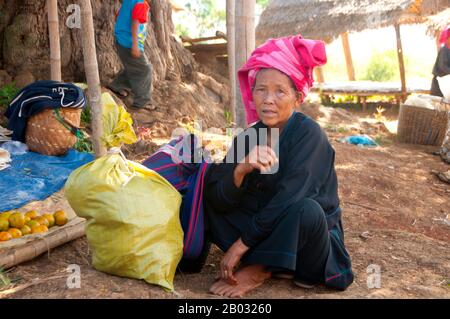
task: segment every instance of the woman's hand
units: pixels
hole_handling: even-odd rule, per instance
[[[137,47],[132,47],[131,52],[132,57],[135,58],[139,58],[141,56],[141,52],[139,48]]]
[[[222,260],[220,266],[221,278],[226,281],[230,284],[235,285],[238,283],[234,275],[234,269],[237,265],[242,257],[249,248],[243,243],[241,239],[238,239],[228,250]]]
[[[250,173],[255,169],[257,169],[261,172],[266,172],[270,171],[271,167],[277,163],[278,163],[278,159],[275,153],[270,146],[256,146],[236,167],[234,171],[234,183],[236,187],[240,187],[246,175]]]
[[[271,167],[278,163],[278,159],[275,153],[271,147],[264,145],[260,145],[253,148],[250,152],[238,166],[241,165],[245,167],[241,168],[245,171],[250,172],[256,169],[260,170],[261,172],[265,172],[270,171]]]

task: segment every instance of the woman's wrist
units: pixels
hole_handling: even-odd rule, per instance
[[[241,186],[244,179],[247,174],[251,172],[246,165],[248,164],[242,163],[241,163],[237,165],[233,173],[234,181],[235,186],[239,188]]]
[[[246,163],[240,163],[236,166],[236,170],[235,171],[240,175],[244,176],[252,172],[253,171],[253,167],[250,164]]]
[[[239,238],[233,245],[239,255],[241,256],[245,254],[249,248],[249,247],[244,244],[241,238]]]

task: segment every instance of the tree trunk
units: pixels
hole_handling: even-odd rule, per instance
[[[24,72],[29,72],[37,79],[50,79],[49,37],[47,16],[42,12],[46,12],[45,1],[11,0],[0,0],[0,69],[4,69],[14,77]],[[155,83],[161,80],[174,80],[193,81],[195,77],[194,67],[195,63],[192,57],[172,35],[174,31],[171,15],[171,7],[168,0],[151,0],[151,17],[148,26],[148,36],[145,49],[147,55],[153,66],[153,78]],[[114,0],[92,1],[96,45],[101,83],[106,85],[119,71],[121,67],[115,48],[114,29],[116,11],[120,9],[120,2]],[[80,29],[67,22],[80,20],[80,10],[70,11],[77,2],[72,0],[58,0],[59,28],[60,32],[62,77],[67,81],[85,81],[85,75],[82,51],[82,34]]]
[[[192,55],[174,35],[174,28],[171,16],[171,6],[168,0],[152,0],[150,20],[147,26],[148,34],[145,47],[146,54],[152,64],[153,88],[152,99],[158,110],[151,112],[131,112],[135,125],[153,128],[155,132],[169,132],[168,128],[173,128],[182,120],[186,121],[186,117],[202,119],[208,127],[223,127],[226,122],[224,111],[229,106],[228,81],[222,81],[220,76],[213,76],[216,80],[209,78],[208,72],[202,75],[198,66]],[[0,0],[0,76],[6,70],[16,83],[20,87],[35,80],[50,79],[49,37],[47,16],[45,12],[45,1],[15,0]],[[68,82],[86,82],[85,67],[82,50],[81,9],[78,5],[80,0],[58,0],[59,27],[60,33],[62,78]],[[115,16],[120,7],[120,0],[91,0],[94,21],[95,41],[100,81],[103,87],[123,68],[116,52],[114,32]]]
[[[235,5],[235,22],[236,26],[235,31],[235,40],[236,56],[235,54],[236,71],[238,71],[246,62],[255,48],[255,0],[236,0]],[[246,116],[243,102],[240,94],[239,81],[237,81],[235,96],[239,97],[236,101],[236,126],[239,128],[247,128]]]

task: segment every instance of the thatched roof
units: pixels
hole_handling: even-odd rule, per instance
[[[185,11],[184,7],[176,0],[171,0],[169,1],[171,5],[172,11],[176,12]]]
[[[450,8],[428,18],[427,29],[428,34],[432,35],[433,36],[437,36],[446,26],[450,25]]]
[[[450,7],[450,0],[270,0],[269,5],[262,14],[256,30],[256,40],[258,45],[269,38],[275,38],[299,33],[308,38],[322,39],[327,42],[331,41],[342,33],[348,31],[359,31],[387,26],[397,23],[420,23],[425,22],[427,16],[435,14]]]

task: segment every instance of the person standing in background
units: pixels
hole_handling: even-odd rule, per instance
[[[123,0],[120,10],[116,18],[115,31],[116,44],[119,57],[123,65],[123,69],[108,87],[114,92],[123,98],[128,96],[130,91],[134,96],[131,108],[154,110],[156,107],[152,105],[151,101],[152,73],[152,67],[144,51],[145,42],[147,35],[147,26],[150,6],[147,0]]]
[[[441,77],[443,76],[450,75],[450,26],[447,26],[442,32],[439,41],[441,47],[439,50],[438,54],[433,70],[433,76],[432,85],[430,91],[431,95],[443,97],[443,93],[442,93],[437,80],[437,77]]]

